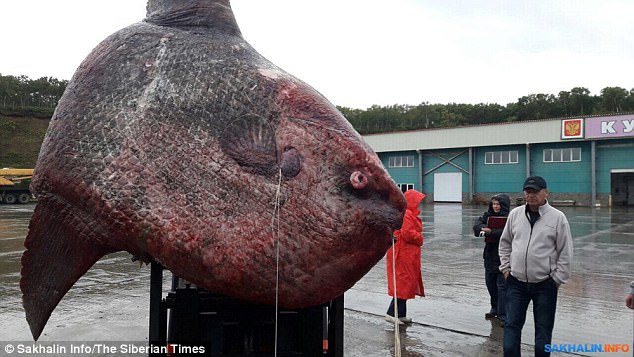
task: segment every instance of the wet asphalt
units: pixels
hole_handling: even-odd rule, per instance
[[[504,331],[494,320],[484,320],[484,314],[489,308],[482,257],[483,241],[472,234],[472,224],[487,207],[455,204],[430,204],[423,207],[424,237],[422,266],[426,297],[408,301],[408,314],[415,322],[399,330],[402,356],[502,356],[501,342]],[[634,208],[619,208],[559,207],[569,218],[573,235],[574,257],[571,281],[560,290],[552,344],[616,344],[628,346],[629,352],[607,354],[611,356],[632,356],[634,349],[634,311],[626,308],[624,302],[625,293],[630,281],[634,279]],[[149,285],[150,269],[130,262],[129,253],[116,253],[103,258],[70,290],[53,313],[41,337],[40,341],[133,341],[144,344],[148,335]],[[345,295],[344,356],[394,356],[395,335],[393,326],[383,319],[390,299],[386,292],[385,262],[381,261]],[[0,205],[0,337],[0,355],[6,353],[2,347],[17,341],[32,342],[22,307],[19,289],[20,261],[24,239],[34,204],[24,205]],[[533,328],[531,307],[523,333],[522,355],[533,355]],[[606,353],[553,353],[560,356],[586,355],[601,356]],[[165,289],[169,288],[169,277],[165,276]]]

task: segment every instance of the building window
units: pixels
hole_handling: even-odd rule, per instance
[[[414,156],[394,156],[389,158],[389,167],[414,167]]]
[[[401,190],[403,193],[410,189],[414,189],[414,184],[410,184],[400,183],[401,184],[397,184],[397,185]]]
[[[581,148],[563,148],[559,149],[543,149],[543,162],[577,162],[581,161]]]
[[[485,152],[485,164],[518,164],[518,151],[499,151],[497,152]]]

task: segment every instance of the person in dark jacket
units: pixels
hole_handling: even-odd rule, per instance
[[[500,261],[498,250],[499,240],[504,228],[491,228],[487,227],[487,222],[490,216],[494,216],[507,217],[510,210],[510,199],[508,195],[504,194],[499,194],[492,197],[490,201],[488,211],[483,214],[478,220],[473,228],[475,236],[484,237],[485,243],[483,254],[485,273],[485,283],[490,296],[491,310],[485,314],[485,319],[491,319],[497,317],[501,326],[504,326],[505,318],[505,283],[503,274],[499,271]]]

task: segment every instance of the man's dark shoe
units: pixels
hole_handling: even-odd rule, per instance
[[[489,311],[491,312],[485,313],[485,319],[491,319],[496,317],[497,316],[497,312],[494,310]]]

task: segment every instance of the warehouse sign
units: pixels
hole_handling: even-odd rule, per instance
[[[576,139],[583,138],[584,130],[583,132],[584,126],[584,119],[567,119],[562,121],[562,126],[561,139]]]
[[[598,117],[587,118],[585,119],[586,131],[586,138],[591,140],[592,138],[601,139],[623,137],[634,137],[634,115],[624,115],[620,116]]]
[[[592,117],[583,119],[579,118],[575,119],[566,119],[561,122],[561,140],[572,139],[606,139],[611,138],[634,137],[634,115],[621,115],[619,116],[612,116]]]

